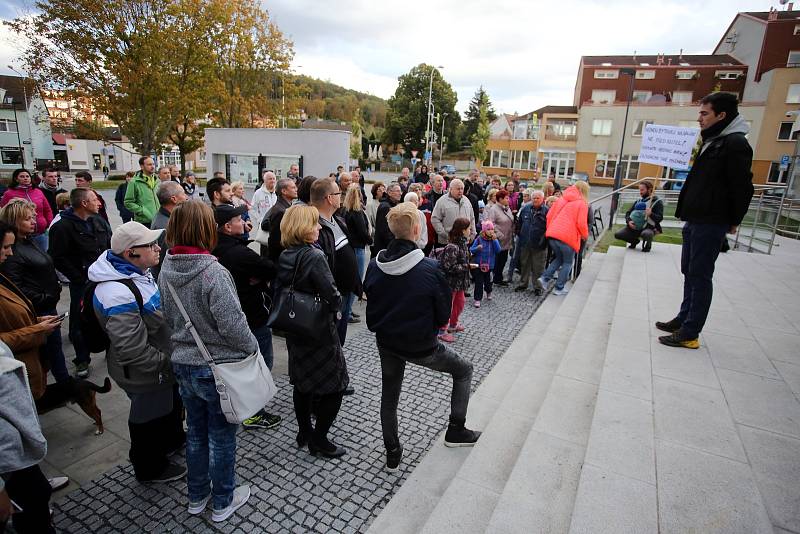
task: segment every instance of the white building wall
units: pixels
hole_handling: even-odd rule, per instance
[[[109,156],[113,155],[116,163],[116,169],[110,169],[110,174],[122,174],[126,172],[139,170],[138,160],[139,154],[135,153],[130,143],[118,143],[110,144],[97,140],[75,139],[67,139],[66,144],[68,163],[71,172],[83,170],[100,171],[103,165],[109,163]],[[95,169],[94,160],[94,155],[100,155],[100,168]]]
[[[237,155],[237,174],[230,176],[232,180],[244,179],[238,172],[252,172],[252,163],[258,155],[303,158],[303,174],[324,177],[335,170],[338,165],[348,166],[351,132],[340,130],[295,129],[257,129],[207,128],[205,132],[205,142],[208,161],[210,165],[208,172],[209,177],[216,171],[225,172],[225,155]]]
[[[766,24],[746,16],[739,15],[731,26],[718,47],[714,50],[714,54],[729,54],[744,64],[748,65],[748,73],[742,102],[765,102],[768,94],[772,76],[764,75],[761,82],[755,83],[756,71],[767,26]],[[735,43],[726,43],[725,40],[735,40]]]

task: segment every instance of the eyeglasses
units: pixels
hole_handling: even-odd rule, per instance
[[[340,191],[341,192],[331,193],[327,196],[333,196],[340,195],[344,194]]]
[[[131,249],[142,248],[150,248],[150,250],[155,250],[155,248],[159,246],[157,241],[150,242],[152,243],[141,245],[137,245],[130,247]]]

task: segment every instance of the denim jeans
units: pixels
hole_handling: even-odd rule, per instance
[[[692,223],[687,222],[682,231],[683,239],[681,259],[681,271],[684,276],[684,295],[678,318],[681,322],[680,334],[683,339],[696,339],[702,330],[707,318],[713,295],[713,285],[712,280],[716,260],[720,252],[722,242],[729,227],[729,225]]]
[[[86,283],[76,283],[71,281],[69,285],[70,301],[69,338],[73,345],[75,352],[75,359],[72,361],[76,364],[81,363],[90,363],[90,353],[84,341],[80,326],[80,303],[82,299]]]
[[[271,328],[266,323],[263,325],[253,330],[252,331],[257,341],[261,353],[268,368],[272,371],[274,359],[273,353]]]
[[[186,461],[188,470],[187,479],[189,502],[199,502],[211,493],[213,509],[220,510],[231,504],[235,487],[236,435],[238,425],[228,423],[221,409],[219,398],[211,369],[207,366],[194,366],[179,364],[173,364],[174,371],[178,380],[181,397],[186,411],[187,430]]]
[[[483,298],[484,289],[488,295],[491,293],[493,288],[492,281],[492,272],[490,271],[485,272],[479,269],[475,273],[474,280],[475,284],[474,293],[474,301],[481,301]]]
[[[43,350],[50,365],[50,370],[57,382],[63,382],[70,379],[70,375],[66,365],[65,358],[63,351],[61,330],[60,327],[47,336]],[[58,312],[54,309],[45,311],[43,315],[58,315]]]
[[[356,257],[359,276],[362,281],[365,275],[366,263],[366,248],[354,248],[355,253]]]
[[[550,239],[550,246],[554,256],[553,260],[542,275],[545,282],[551,280],[556,272],[560,267],[555,287],[560,290],[563,289],[569,278],[575,254],[574,250],[566,244],[556,239]]]
[[[468,407],[473,366],[474,365],[440,342],[432,355],[421,358],[408,358],[401,353],[378,346],[381,361],[382,381],[381,407],[380,412],[384,444],[387,450],[395,450],[399,445],[397,411],[406,363],[412,363],[436,371],[444,372],[452,375],[453,379],[450,420],[451,423],[464,424]]]
[[[342,295],[342,302],[341,317],[337,324],[337,331],[340,342],[343,348],[345,344],[349,318],[351,314],[354,297],[353,293],[347,293]]]

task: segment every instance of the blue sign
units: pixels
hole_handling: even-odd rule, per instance
[[[432,155],[431,151],[426,151],[424,154],[424,160],[427,161],[432,159]]]
[[[780,162],[780,170],[784,171],[788,169],[790,164],[791,158],[789,155],[782,155]]]

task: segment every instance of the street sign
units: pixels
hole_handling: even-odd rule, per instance
[[[425,151],[423,160],[428,161],[432,159],[432,155],[431,151]]]
[[[412,158],[416,158],[418,152],[417,150],[413,150],[411,151],[412,157]]]
[[[24,139],[23,144],[27,145],[31,145],[32,143],[32,141],[30,140],[25,140]]]
[[[780,162],[780,171],[784,171],[788,170],[790,164],[791,158],[789,155],[782,155]]]

